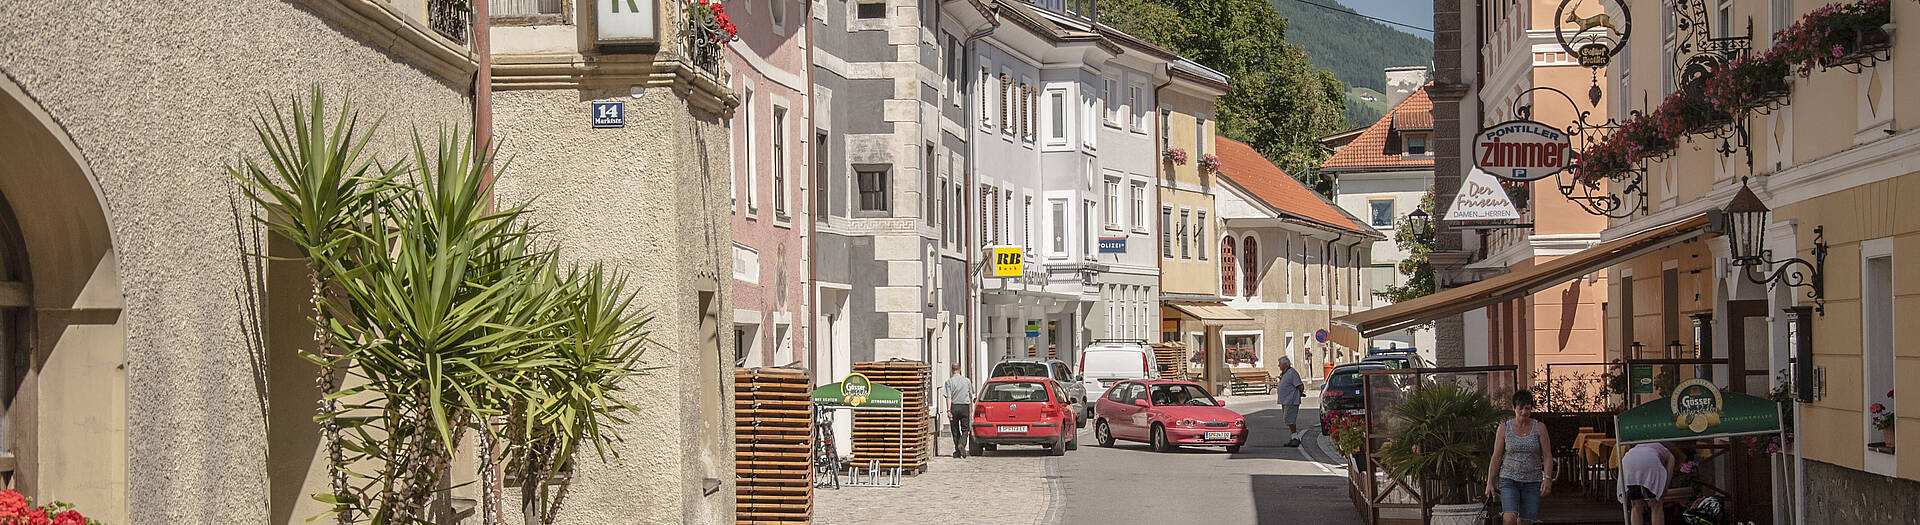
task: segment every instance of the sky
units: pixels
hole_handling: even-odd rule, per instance
[[[1339,3],[1360,13],[1423,28],[1433,28],[1432,13],[1433,6],[1431,0],[1335,0]],[[1388,27],[1431,40],[1433,35],[1429,32],[1410,30],[1404,27],[1388,24]]]

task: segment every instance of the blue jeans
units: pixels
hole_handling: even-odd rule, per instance
[[[1522,482],[1501,477],[1498,486],[1500,499],[1504,513],[1516,514],[1519,519],[1531,522],[1537,519],[1541,482]]]

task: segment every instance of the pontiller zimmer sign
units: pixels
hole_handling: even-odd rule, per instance
[[[1566,168],[1570,159],[1570,139],[1566,133],[1549,125],[1527,120],[1514,120],[1488,127],[1479,133],[1475,141],[1474,156],[1476,167],[1501,179],[1516,181],[1532,181],[1552,175]]]

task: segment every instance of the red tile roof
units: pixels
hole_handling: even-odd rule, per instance
[[[1218,173],[1228,181],[1244,189],[1257,199],[1286,214],[1336,230],[1352,233],[1372,234],[1376,232],[1340,210],[1333,204],[1273,164],[1248,145],[1223,137],[1217,137],[1215,150],[1220,162]]]
[[[1402,155],[1399,143],[1399,130],[1408,129],[1426,130],[1433,128],[1432,103],[1423,86],[1385,116],[1370,126],[1351,142],[1322,163],[1321,168],[1339,171],[1355,171],[1366,168],[1432,168],[1435,162],[1428,149],[1429,155]]]

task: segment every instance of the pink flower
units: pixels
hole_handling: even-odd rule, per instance
[[[1683,463],[1679,468],[1680,473],[1689,473],[1693,472],[1698,465],[1697,461],[1690,461]]]
[[[1832,47],[1831,53],[1833,57],[1837,58],[1843,56],[1843,47],[1837,44]]]
[[[1890,399],[1894,397],[1894,390],[1890,389],[1886,395],[1886,397]]]
[[[1873,403],[1869,408],[1871,413],[1875,414],[1879,414],[1885,412],[1885,407],[1880,403]]]

